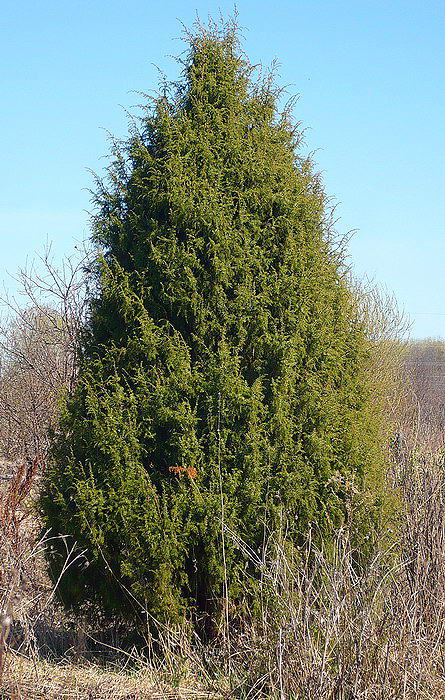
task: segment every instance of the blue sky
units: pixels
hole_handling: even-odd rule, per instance
[[[351,261],[358,275],[367,275],[393,292],[413,321],[412,336],[445,336],[445,166],[444,126],[445,122],[445,2],[423,0],[277,2],[239,0],[237,6],[245,37],[244,47],[252,62],[268,64],[276,57],[280,63],[280,81],[300,96],[294,115],[307,128],[306,143],[323,174],[327,192],[338,200],[339,230],[358,229],[350,245]],[[0,233],[1,239],[0,284],[11,286],[9,275],[51,240],[56,256],[70,251],[75,241],[87,236],[90,176],[87,168],[100,171],[108,148],[105,128],[122,137],[126,132],[126,116],[121,106],[130,107],[140,99],[131,90],[155,90],[159,74],[153,64],[175,78],[179,66],[169,57],[182,51],[180,20],[190,25],[198,13],[201,19],[233,11],[233,4],[223,1],[165,2],[101,0],[50,0],[14,2],[3,0],[1,14],[0,68],[2,95],[0,118],[3,166],[0,171]]]

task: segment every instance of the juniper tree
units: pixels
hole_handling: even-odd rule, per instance
[[[91,298],[77,385],[64,406],[41,501],[45,522],[54,532],[72,536],[87,558],[89,566],[73,565],[61,580],[61,595],[70,606],[88,600],[109,613],[137,615],[139,605],[157,620],[175,621],[188,614],[217,616],[223,599],[240,602],[240,572],[246,565],[238,544],[242,540],[260,560],[266,536],[285,524],[288,546],[299,544],[310,526],[327,539],[356,512],[356,538],[367,539],[380,507],[371,490],[381,466],[377,423],[366,376],[367,342],[346,277],[342,255],[334,250],[328,228],[328,201],[310,160],[301,155],[301,134],[287,110],[278,110],[279,94],[272,77],[259,78],[240,49],[236,27],[213,27],[190,34],[181,82],[163,86],[161,94],[146,103],[141,121],[115,150],[107,183],[98,186],[92,236],[100,248],[95,271],[97,293]],[[53,575],[57,577],[63,557],[57,545],[50,558]]]

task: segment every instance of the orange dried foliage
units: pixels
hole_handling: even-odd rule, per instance
[[[193,480],[197,478],[197,469],[193,466],[186,467],[180,466],[171,466],[168,470],[180,478],[186,475],[189,479]]]

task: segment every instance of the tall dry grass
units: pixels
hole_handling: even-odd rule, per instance
[[[442,459],[422,458],[395,465],[392,475],[394,486],[399,489],[402,506],[400,527],[391,548],[381,548],[363,568],[358,568],[347,530],[339,531],[334,551],[326,552],[314,546],[310,539],[299,557],[290,561],[280,542],[271,543],[269,560],[264,562],[264,577],[272,596],[267,595],[260,621],[254,621],[234,641],[232,668],[238,677],[239,698],[300,698],[305,700],[330,699],[373,699],[445,698],[445,465]]]

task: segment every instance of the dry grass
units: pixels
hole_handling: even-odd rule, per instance
[[[40,660],[36,663],[20,656],[10,655],[5,669],[3,686],[0,697],[18,700],[58,700],[66,697],[72,700],[152,700],[201,700],[221,697],[221,695],[190,688],[179,688],[166,687],[150,673],[143,669],[137,674],[131,675],[122,671],[111,672],[94,665],[66,664],[53,664]]]
[[[404,510],[400,531],[391,548],[382,547],[364,567],[359,568],[346,531],[340,532],[333,551],[326,552],[315,547],[309,540],[306,548],[291,561],[283,546],[277,541],[271,542],[268,560],[258,564],[262,571],[263,581],[262,590],[269,592],[261,602],[262,615],[234,640],[232,669],[239,678],[239,696],[246,698],[300,698],[304,700],[344,700],[437,699],[445,697],[445,467],[443,459],[417,459],[395,465],[392,478],[400,493]]]

